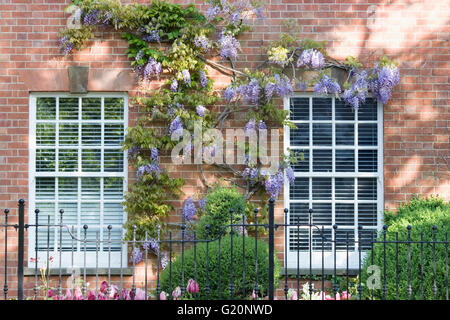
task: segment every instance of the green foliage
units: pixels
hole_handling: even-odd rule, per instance
[[[386,234],[387,241],[395,241],[397,232],[399,240],[406,241],[408,237],[407,227],[411,225],[411,241],[420,241],[422,233],[424,241],[432,241],[434,236],[432,228],[436,226],[436,241],[446,241],[446,235],[450,230],[450,203],[446,202],[441,198],[433,197],[423,199],[419,197],[413,197],[410,202],[399,207],[397,214],[386,212],[385,222],[388,227]],[[410,276],[412,291],[411,299],[421,299],[421,265],[423,269],[423,286],[425,299],[433,299],[433,289],[434,275],[433,266],[434,262],[433,253],[433,245],[428,243],[423,244],[423,265],[421,261],[421,243],[410,244],[411,267]],[[386,273],[387,299],[396,299],[396,275],[398,271],[399,283],[399,299],[408,299],[408,245],[403,243],[398,245],[398,270],[396,266],[396,251],[395,244],[386,244]],[[446,251],[444,244],[435,244],[436,270],[437,299],[445,299]],[[374,264],[381,268],[381,288],[374,291],[374,297],[383,299],[383,275],[384,257],[383,244],[377,244],[373,252]],[[369,276],[367,269],[371,264],[372,256],[368,256],[365,261],[362,275],[363,285]],[[383,240],[383,231],[377,238]],[[364,288],[366,294],[370,293],[368,289]]]
[[[241,193],[234,188],[218,187],[206,196],[206,206],[203,215],[198,222],[196,230],[198,239],[206,239],[206,226],[210,225],[209,234],[209,239],[214,239],[224,232],[228,233],[231,229],[224,226],[230,225],[232,220],[235,223],[241,222],[242,218],[245,213],[246,205],[245,201]],[[233,219],[231,216],[230,209],[234,210]]]
[[[220,246],[218,240],[210,242],[207,251],[207,243],[198,243],[196,247],[196,256],[193,247],[184,252],[184,268],[182,268],[183,263],[181,254],[172,262],[172,284],[170,281],[170,269],[169,265],[161,274],[160,282],[162,290],[170,294],[175,287],[181,286],[182,278],[182,271],[184,271],[185,288],[190,277],[194,279],[199,283],[199,291],[197,299],[206,299],[206,283],[207,277],[206,275],[207,269],[210,291],[209,299],[217,299],[221,290],[221,299],[227,299],[231,298],[230,294],[231,272],[232,271],[234,287],[234,293],[236,298],[245,298],[252,294],[256,281],[256,274],[258,281],[258,288],[262,295],[267,295],[268,275],[269,266],[268,263],[268,244],[260,240],[257,241],[257,259],[255,259],[255,239],[252,237],[233,236],[233,246],[231,246],[231,235],[221,237]],[[274,274],[276,287],[280,273],[280,266],[275,254],[275,265]],[[243,282],[243,270],[245,270],[245,285]],[[242,297],[243,289],[245,286],[245,297]],[[231,260],[231,247],[233,247],[233,254]],[[243,253],[243,242],[245,246],[244,256]],[[231,269],[231,261],[233,261],[233,269]],[[254,261],[257,260],[257,268]],[[245,261],[245,267],[243,267],[243,261]]]

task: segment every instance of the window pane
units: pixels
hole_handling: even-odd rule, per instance
[[[83,178],[81,179],[82,183],[81,190],[81,199],[84,200],[99,200],[100,198],[100,178],[92,177],[88,177],[90,178]]]
[[[377,224],[377,203],[361,204],[362,203],[358,204],[358,224],[365,226],[376,226]]]
[[[123,120],[124,118],[124,99],[122,98],[104,98],[104,115],[106,120]]]
[[[332,183],[331,178],[312,178],[312,196],[313,200],[329,200],[333,197],[331,195]]]
[[[55,128],[55,124],[36,124],[36,143],[38,146],[41,145],[55,145],[55,135],[56,133]]]
[[[313,150],[313,171],[316,172],[331,172],[332,170],[332,150]]]
[[[354,124],[336,124],[336,145],[354,145]]]
[[[79,115],[78,113],[79,111],[79,99],[77,98],[60,98],[59,101],[59,119],[62,120],[77,120]]]
[[[124,128],[123,124],[105,124],[104,131],[104,144],[107,145],[119,145],[122,143],[124,135]]]
[[[377,198],[377,179],[375,178],[358,178],[358,199],[363,200],[376,200]]]
[[[100,120],[101,118],[101,98],[82,98],[82,119],[85,120]]]
[[[89,172],[99,172],[101,168],[101,150],[99,149],[84,149],[82,152],[82,171]]]
[[[354,150],[335,150],[335,157],[336,157],[335,161],[336,169],[335,167],[336,172],[354,172],[355,170],[355,159]]]
[[[355,246],[355,234],[353,229],[339,229],[339,227],[336,231],[336,240],[335,238],[336,244],[336,250],[348,250],[354,250]]]
[[[309,178],[296,178],[293,184],[290,184],[290,197],[292,200],[296,200],[305,199],[305,200],[309,199]]]
[[[359,233],[361,249],[363,250],[367,250],[371,249],[373,243],[376,239],[376,234],[377,234],[376,230],[363,230]]]
[[[289,250],[292,251],[302,251],[309,250],[309,230],[305,229],[298,229],[294,227],[294,228],[289,229]]]
[[[331,146],[332,142],[332,125],[330,124],[319,124],[315,123],[317,124],[313,124],[313,145],[324,145]]]
[[[346,105],[344,101],[336,99],[335,102],[335,120],[354,120],[354,116],[355,114],[353,110],[350,106]]]
[[[37,221],[41,225],[46,225],[50,222],[50,225],[55,224],[55,203],[43,203],[37,202],[35,208],[40,210]],[[38,228],[38,239],[37,243],[38,251],[46,251],[48,247],[48,249],[53,251],[54,245],[54,236],[55,234],[54,229],[50,228],[50,233],[48,233],[46,228]]]
[[[289,217],[289,223],[296,224],[309,224],[309,204],[307,203],[292,203],[290,204]]]
[[[59,145],[63,146],[70,145],[77,145],[78,143],[78,127],[79,125],[77,123],[73,124],[65,124],[63,123],[59,125]]]
[[[360,172],[377,172],[377,150],[359,150],[358,159],[358,168]]]
[[[331,120],[332,118],[332,99],[330,98],[313,98],[313,120]]]
[[[85,145],[101,145],[101,125],[99,124],[83,124],[82,127],[82,144]]]
[[[47,178],[48,177],[37,177],[36,180],[35,193],[36,191],[36,200],[54,200],[55,198],[55,178],[51,177]]]
[[[123,178],[111,177],[107,177],[109,178],[104,178],[104,199],[107,200],[122,199],[123,197]]]
[[[122,235],[123,231],[122,227],[114,227],[110,230],[106,229],[107,225],[104,229],[103,234],[103,249],[109,251],[110,248],[112,252],[121,250],[121,244],[120,240],[122,239]],[[108,242],[109,238],[107,233],[110,233],[110,242]]]
[[[371,98],[367,98],[365,103],[358,109],[358,119],[361,120],[367,120],[365,121],[372,120],[377,120],[377,102],[375,99]]]
[[[123,223],[123,207],[121,203],[105,203],[104,206],[104,222],[103,220],[104,225],[122,225]]]
[[[51,171],[51,172],[55,171],[55,150],[49,149],[39,149],[37,150],[36,151],[36,172]]]
[[[305,121],[309,120],[309,98],[292,98],[290,101],[290,107],[291,111],[290,118],[292,120],[300,120]]]
[[[56,118],[56,98],[46,98],[40,97],[36,99],[36,119],[39,120],[55,120]]]
[[[63,220],[63,224],[64,224],[70,227],[70,231],[72,232],[72,226],[74,226],[73,231],[77,237],[78,223],[78,204],[75,202],[62,202],[58,203],[58,207],[64,209]],[[63,228],[62,237],[62,251],[71,251],[72,247],[72,238],[68,232],[66,228]],[[77,247],[77,241],[73,241],[74,250],[76,251]],[[58,241],[59,243],[59,238]]]
[[[123,152],[119,150],[105,150],[104,153],[104,171],[107,172],[122,172],[123,170]]]
[[[359,124],[358,131],[358,144],[362,146],[376,146],[377,144],[377,124],[375,123],[373,124]]]
[[[296,164],[292,164],[291,166],[295,172],[309,172],[309,150],[296,150],[296,157],[298,162]]]
[[[58,196],[60,200],[76,200],[78,197],[78,178],[66,177],[62,177],[58,178]]]
[[[313,205],[313,215],[312,213],[313,219],[313,224],[324,225],[331,225],[332,223],[332,212],[331,203],[316,203],[314,204]]]
[[[61,149],[60,148],[58,158],[59,156],[59,172],[71,172],[78,171],[78,150],[76,149]]]
[[[297,129],[290,129],[290,137],[291,145],[294,146],[308,146],[309,144],[309,124],[296,124]]]
[[[335,223],[339,225],[353,226],[354,224],[354,204],[350,204],[336,203],[335,208],[335,212],[336,216],[335,219]]]
[[[100,204],[98,203],[82,203],[81,206],[81,225],[87,224],[87,225],[91,227],[100,225]],[[90,234],[93,234],[92,230]],[[95,238],[95,233],[94,235],[94,240]]]
[[[335,178],[335,199],[338,200],[353,200],[355,191],[354,188],[354,178]]]

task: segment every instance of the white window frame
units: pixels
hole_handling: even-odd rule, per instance
[[[313,148],[312,129],[312,125],[310,125],[310,131],[309,146],[299,147],[299,149],[306,149],[310,150],[309,163],[310,172],[295,172],[295,177],[302,177],[306,178],[317,177],[329,177],[333,178],[340,177],[368,177],[377,178],[377,226],[371,228],[381,231],[384,211],[384,184],[383,139],[383,105],[377,101],[377,173],[370,172],[358,173],[358,149],[364,149],[364,147],[348,146],[342,148],[355,150],[355,173],[339,172],[335,172],[335,163],[334,150],[336,150],[335,141],[335,128],[336,124],[335,115],[335,98],[328,96],[328,98],[332,98],[332,120],[321,121],[332,124],[332,144],[331,149],[333,150],[332,169],[332,173],[324,172],[312,172],[312,152]],[[312,98],[324,98],[325,96],[312,93],[297,93],[290,97],[284,99],[284,110],[290,110],[290,99],[295,98],[309,98],[309,121],[304,121],[290,120],[294,123],[320,123],[320,120],[313,120]],[[297,251],[289,251],[289,231],[298,227],[288,227],[285,242],[288,246],[286,249],[287,255],[287,269],[297,269]],[[349,251],[348,260],[348,270],[358,270],[359,266],[359,255],[358,244],[355,244],[354,250]],[[347,266],[347,255],[346,251],[336,250],[336,269],[342,270],[346,270]],[[327,273],[334,269],[334,244],[332,250],[324,252],[324,268]],[[309,270],[310,262],[309,251],[299,251],[299,268],[302,270]],[[322,268],[322,251],[312,251],[312,269],[317,271]],[[354,120],[339,120],[339,123],[354,123],[354,133],[355,145],[358,140],[358,123],[364,123],[364,121],[358,121],[358,115],[356,112]],[[285,208],[289,208],[291,203],[290,196],[290,189],[288,179],[285,179],[284,190],[284,204]],[[357,206],[358,186],[355,182],[355,199],[350,201],[356,202],[354,225],[355,239],[357,241],[358,213]],[[284,151],[287,155],[290,148],[290,128],[284,125]],[[335,222],[335,202],[334,187],[332,187],[332,226]],[[309,196],[309,200],[295,200],[295,202],[309,203],[310,207],[313,203],[311,185],[310,184]],[[365,252],[361,251],[361,260],[365,259]],[[285,222],[289,225],[289,213]],[[316,147],[313,149],[320,149],[320,147]],[[367,149],[374,149],[372,146]],[[329,145],[325,149],[330,149]],[[372,123],[375,121],[367,121]]]
[[[101,172],[58,172],[55,167],[55,172],[36,172],[35,164],[36,148],[36,122],[49,123],[70,122],[71,120],[58,120],[59,98],[101,98],[101,120],[84,120],[88,122],[102,123],[101,136],[103,142],[104,132],[104,123],[124,123],[124,137],[127,133],[128,127],[128,94],[124,92],[100,92],[84,94],[71,94],[67,92],[56,93],[52,92],[40,92],[38,93],[30,93],[29,98],[29,201],[28,219],[29,224],[36,225],[35,209],[36,209],[35,188],[36,178],[41,176],[62,177],[123,177],[123,192],[127,192],[128,180],[128,152],[124,151],[123,172],[119,173],[103,172],[103,151],[101,155]],[[104,243],[100,243],[98,253],[91,251],[86,251],[86,267],[110,268],[127,267],[127,249],[124,243],[120,251],[113,251],[103,250]],[[64,268],[84,268],[84,257],[83,242],[74,241],[75,249],[72,256],[72,251],[63,251],[61,255],[61,264],[59,260],[59,227],[55,234],[53,250],[48,252],[53,258],[50,268],[59,268],[60,264]],[[104,120],[104,98],[124,98],[124,120]],[[46,98],[56,98],[56,112],[57,118],[53,120],[36,120],[36,104],[37,98]],[[29,259],[35,257],[35,227],[28,227],[28,267],[34,268],[36,264]],[[44,266],[47,258],[47,251],[38,251],[39,266]],[[53,224],[59,224],[59,210],[65,208],[58,208],[58,199],[55,198],[55,210],[56,218]],[[79,99],[79,112],[78,119],[71,121],[78,123],[82,121],[81,103],[82,99]],[[101,187],[100,213],[102,222],[103,214],[103,188]],[[59,126],[56,124],[55,145],[58,149],[58,140]],[[79,153],[78,168],[81,168],[81,153]],[[124,210],[123,223],[127,221],[127,214]],[[81,202],[79,190],[77,202]],[[79,237],[83,239],[82,228]],[[125,235],[122,228],[121,239]],[[78,139],[81,139],[80,129]],[[100,241],[106,237],[100,237]],[[101,149],[105,148],[102,143]],[[114,230],[119,226],[114,226]]]

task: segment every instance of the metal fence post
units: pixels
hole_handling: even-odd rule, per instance
[[[23,291],[24,269],[24,227],[25,229],[24,220],[24,210],[25,200],[21,198],[18,203],[18,232],[18,269],[17,273],[18,277],[18,300],[23,300]]]
[[[268,288],[269,300],[273,300],[274,298],[274,201],[276,201],[272,198],[270,198],[269,203],[269,215],[268,219],[269,225],[268,224],[269,234],[269,262],[268,279],[269,283],[268,284]]]

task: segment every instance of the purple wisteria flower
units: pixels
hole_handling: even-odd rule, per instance
[[[204,210],[206,207],[206,201],[207,201],[206,197],[202,198],[201,198],[197,200],[198,207],[202,210]]]
[[[362,71],[354,74],[353,78],[354,80],[352,84],[349,89],[345,90],[343,96],[344,101],[351,106],[354,110],[358,110],[360,105],[364,103],[368,93],[368,87],[369,85],[367,77],[367,71]]]
[[[167,253],[163,253],[163,254],[161,258],[161,268],[164,270],[167,266],[169,261],[168,260]]]
[[[221,49],[220,54],[223,60],[224,59],[229,58],[229,59],[234,60],[237,58],[238,52],[241,48],[239,41],[231,35],[227,35],[223,33],[222,34],[219,40],[219,45]]]
[[[268,177],[267,178],[264,182],[265,189],[268,194],[274,199],[276,199],[277,198],[279,193],[282,189],[284,184],[284,178],[283,174],[280,170],[279,172],[275,174]]]
[[[371,79],[369,82],[369,87],[372,92],[374,97],[379,101],[384,104],[386,104],[390,98],[393,87],[400,83],[400,75],[398,67],[393,64],[389,65],[378,65],[372,70],[372,74]]]
[[[74,48],[74,46],[72,42],[65,36],[64,36],[60,39],[59,44],[59,49],[66,55],[70,54]]]
[[[260,19],[264,19],[265,18],[264,14],[263,9],[262,7],[257,7],[259,8],[255,8],[254,11],[255,16]]]
[[[260,120],[258,124],[258,129],[267,129],[267,127],[266,123],[262,120]]]
[[[142,50],[141,50],[136,54],[135,59],[135,61],[138,61],[143,58],[144,54]]]
[[[171,84],[170,87],[170,91],[175,92],[177,92],[178,88],[178,81],[175,79],[173,79]]]
[[[193,198],[191,197],[190,197],[186,199],[182,212],[183,217],[186,222],[191,221],[194,217],[196,213],[196,209]]]
[[[275,91],[276,85],[276,84],[272,82],[268,82],[265,87],[264,89],[264,93],[267,101],[268,101],[272,98]]]
[[[236,89],[230,84],[224,91],[224,97],[227,103],[230,103],[234,98],[236,94]]]
[[[323,54],[319,51],[315,49],[307,49],[303,51],[302,52],[297,62],[297,67],[303,67],[317,69],[324,67],[325,61]]]
[[[253,118],[251,118],[246,124],[244,127],[244,132],[246,133],[251,130],[256,130],[256,120]]]
[[[159,161],[159,159],[158,148],[155,147],[151,149],[151,160],[156,163],[160,162]]]
[[[143,71],[143,77],[146,79],[150,80],[150,79],[152,75],[157,75],[158,77],[162,70],[162,66],[161,63],[158,62],[152,58],[150,58]]]
[[[140,179],[142,178],[145,173],[150,174],[154,176],[154,177],[158,177],[161,173],[161,169],[158,163],[151,163],[149,164],[143,165],[138,168],[137,173],[137,178]]]
[[[237,88],[236,92],[242,97],[244,101],[252,104],[256,104],[258,101],[260,95],[261,89],[258,80],[253,78],[250,81],[247,85],[242,85]]]
[[[290,167],[285,168],[285,170],[286,176],[290,184],[293,184],[295,181],[295,177],[294,172],[292,168],[292,167],[288,166]]]
[[[248,179],[253,184],[258,180],[259,172],[260,171],[256,168],[252,168],[248,167],[244,169],[241,174],[244,179]]]
[[[157,239],[153,238],[149,238],[148,241],[143,243],[143,249],[155,251],[153,252],[157,253],[159,252],[159,244]]]
[[[293,89],[291,81],[286,75],[282,75],[276,74],[274,76],[277,82],[275,89],[278,96],[283,98],[286,97],[293,95]]]
[[[105,26],[110,24],[114,16],[113,16],[112,12],[108,11],[104,12],[103,15],[102,24],[105,25]]]
[[[321,79],[315,84],[314,88],[314,92],[320,94],[325,94],[323,95],[330,94],[337,94],[341,93],[341,89],[338,83],[333,79],[326,75],[323,75]]]
[[[134,158],[140,153],[141,149],[141,147],[139,146],[134,146],[128,149],[128,157]]]
[[[85,14],[84,18],[83,19],[83,23],[86,25],[94,25],[98,23],[99,21],[99,10],[95,9]]]
[[[207,80],[208,82],[206,74],[202,69],[199,73],[199,77],[200,83],[203,88],[207,86]]]
[[[200,105],[199,104],[196,108],[196,114],[197,112],[198,116],[203,117],[205,113],[206,109],[204,106]]]
[[[135,247],[131,254],[130,263],[138,264],[138,263],[142,261],[143,255],[143,254],[139,247]]]
[[[196,36],[194,39],[194,43],[197,48],[200,48],[207,52],[210,48],[210,43],[207,37],[203,35],[199,36]]]
[[[214,19],[221,11],[220,7],[218,6],[212,6],[208,8],[205,15],[208,21],[210,21]]]
[[[232,24],[236,26],[240,24],[242,17],[241,18],[241,13],[237,10],[235,11],[234,11],[231,15],[230,19]]]
[[[189,87],[191,83],[191,79],[189,71],[185,69],[186,70],[182,70],[182,74],[184,82],[185,82]]]
[[[171,123],[169,129],[169,134],[170,134],[172,138],[176,140],[183,135],[183,125],[180,117],[178,115]]]
[[[160,42],[161,38],[160,40],[159,31],[157,30],[152,30],[148,33],[145,33],[141,40],[143,40],[147,42]]]
[[[168,109],[168,113],[170,117],[173,117],[178,110],[185,110],[184,105],[178,103],[177,102],[175,106],[171,104],[170,104]]]

